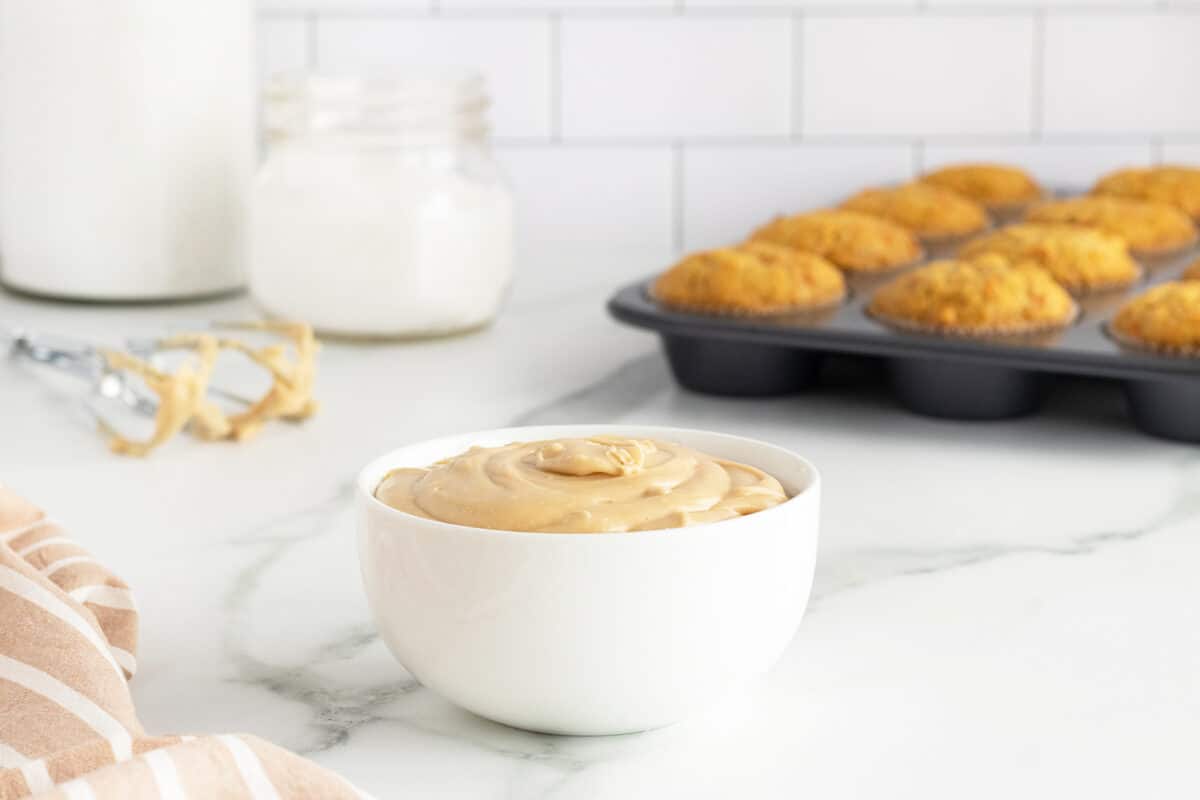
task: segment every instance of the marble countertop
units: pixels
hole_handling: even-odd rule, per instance
[[[1150,439],[1126,424],[1119,389],[1103,383],[1069,383],[1037,417],[996,423],[955,423],[913,417],[897,409],[872,369],[849,364],[835,370],[833,385],[810,394],[762,402],[687,395],[674,385],[653,336],[613,323],[602,306],[613,285],[650,267],[625,258],[623,274],[584,280],[560,267],[523,280],[498,324],[476,335],[419,343],[325,346],[318,388],[324,411],[303,428],[277,427],[244,447],[177,441],[147,462],[110,456],[71,397],[19,364],[0,362],[0,479],[43,505],[135,587],[145,617],[135,696],[147,729],[157,732],[247,731],[272,739],[337,770],[379,798],[673,798],[1196,797],[1200,789],[1200,448]],[[764,683],[694,720],[654,733],[613,738],[569,739],[523,733],[475,718],[420,687],[391,658],[373,632],[358,579],[348,487],[361,464],[393,446],[432,436],[507,425],[588,421],[666,424],[722,430],[767,439],[798,450],[822,467],[826,485],[821,551],[810,611],[786,656]],[[253,314],[246,299],[166,307],[112,308],[50,304],[0,296],[0,323],[111,339],[196,320]]]

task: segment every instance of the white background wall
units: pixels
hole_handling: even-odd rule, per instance
[[[1000,0],[876,0],[862,3],[708,0],[262,0],[260,36],[262,72],[308,66],[338,72],[412,63],[480,67],[492,86],[497,149],[519,193],[522,247],[528,256],[569,247],[596,251],[623,245],[666,260],[676,252],[731,241],[773,214],[831,202],[866,183],[896,180],[949,160],[989,158],[1024,164],[1049,183],[1087,185],[1099,172],[1121,165],[1173,160],[1200,162],[1200,0],[1141,0],[1026,2]]]

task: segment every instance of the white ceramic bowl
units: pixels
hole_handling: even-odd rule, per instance
[[[397,659],[424,685],[474,713],[516,727],[550,733],[586,735],[627,733],[666,726],[717,701],[732,688],[768,670],[782,653],[800,623],[810,592],[817,547],[820,482],[814,466],[787,450],[742,437],[666,427],[577,425],[500,429],[433,440],[395,450],[365,467],[358,480],[359,554],[365,587],[380,633]],[[379,482],[392,468],[425,466],[479,445],[608,434],[675,441],[706,453],[756,466],[779,479],[793,499],[760,513],[708,525],[663,531],[596,534],[521,533],[476,529],[419,518],[388,507],[372,496]]]

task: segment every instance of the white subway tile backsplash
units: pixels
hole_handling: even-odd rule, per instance
[[[1153,152],[1149,140],[1142,143],[1118,144],[1092,144],[1046,143],[1006,145],[930,145],[926,148],[923,161],[927,170],[950,163],[969,161],[994,161],[1018,165],[1030,171],[1042,183],[1050,189],[1087,189],[1104,173],[1126,166],[1143,166],[1152,163]]]
[[[741,241],[756,227],[776,216],[834,204],[866,185],[907,180],[912,176],[912,149],[902,145],[876,146],[833,146],[801,145],[793,146],[689,146],[684,152],[684,245],[690,251]]]
[[[496,136],[518,138],[548,138],[551,132],[551,68],[550,21],[535,17],[502,19],[333,17],[322,19],[318,25],[317,49],[320,68],[331,72],[366,71],[402,67],[441,67],[477,69],[486,77],[494,103],[492,119]]]
[[[1200,141],[1193,142],[1166,142],[1162,148],[1162,159],[1163,163],[1184,164],[1200,167]]]
[[[1052,16],[1046,21],[1044,115],[1046,132],[1104,133],[1200,131],[1200,14],[1162,14],[1091,16]]]
[[[264,18],[258,22],[258,70],[261,79],[274,74],[305,69],[308,65],[308,24],[303,18]]]
[[[517,200],[519,249],[523,256],[608,251],[627,248],[669,259],[674,249],[673,156],[671,147],[512,146],[499,148],[499,156],[513,183]],[[563,263],[563,269],[571,270],[571,263]]]
[[[1021,164],[1051,187],[1086,187],[1101,173],[1121,166],[1159,161],[1200,163],[1200,0],[265,0],[260,0],[260,75],[312,66],[334,72],[364,72],[391,67],[474,67],[487,75],[495,102],[493,124],[518,192],[522,252],[639,250],[665,262],[680,244],[692,250],[737,240],[770,216],[834,202],[862,185],[906,179],[919,163],[929,168],[952,161],[991,160]]]
[[[1032,129],[1032,108],[1034,21],[1029,16],[923,16],[837,17],[804,19],[799,57],[801,81],[798,94],[804,135],[898,135],[905,136],[1024,133]]]
[[[563,133],[568,139],[660,137],[666,138],[747,137],[785,136],[789,131],[789,108],[791,21],[786,15],[745,17],[587,18],[567,18],[562,21],[561,44]]]

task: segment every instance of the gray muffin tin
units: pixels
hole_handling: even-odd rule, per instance
[[[1194,248],[1167,258],[1139,259],[1145,271],[1140,282],[1126,290],[1080,298],[1080,319],[1064,331],[1032,338],[966,339],[902,332],[870,318],[864,309],[873,291],[898,273],[869,278],[850,277],[850,298],[835,310],[815,314],[751,318],[711,316],[673,311],[658,304],[649,296],[650,279],[620,289],[607,304],[611,315],[623,322],[659,333],[676,381],[691,391],[728,396],[763,397],[803,391],[819,382],[822,357],[831,353],[883,357],[898,401],[916,413],[937,417],[988,421],[1036,412],[1051,389],[1056,374],[1122,380],[1132,421],[1146,433],[1179,441],[1200,442],[1200,359],[1153,354],[1118,345],[1107,333],[1107,322],[1124,301],[1154,285],[1177,278],[1185,266],[1200,256],[1200,249]],[[950,255],[934,247],[930,259]]]

